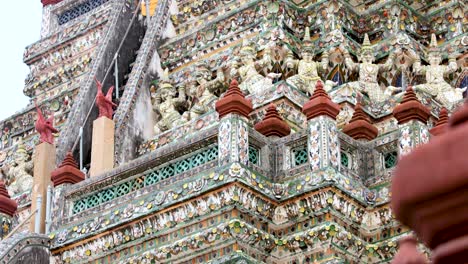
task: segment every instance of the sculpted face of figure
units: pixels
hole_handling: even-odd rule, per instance
[[[253,62],[254,56],[250,54],[243,54],[241,57],[242,62],[245,63],[249,63]]]
[[[376,59],[375,58],[371,52],[364,52],[361,57],[362,62],[365,63],[369,63],[367,64],[374,63],[372,62]]]
[[[207,82],[208,78],[208,72],[206,71],[200,71],[196,73],[196,80],[198,84],[203,84]]]
[[[308,62],[312,61],[313,56],[311,52],[307,51],[305,51],[302,53],[303,59],[303,60]]]
[[[173,98],[173,96],[174,96],[172,91],[168,89],[165,89],[161,90],[161,97],[164,101],[165,100]]]
[[[441,56],[437,54],[430,54],[428,59],[431,66],[436,66],[440,64],[441,60]]]

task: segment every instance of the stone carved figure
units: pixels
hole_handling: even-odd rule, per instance
[[[153,105],[153,109],[160,115],[160,119],[154,127],[154,132],[157,134],[171,129],[183,123],[184,121],[181,115],[178,111],[178,108],[185,105],[186,101],[185,96],[185,89],[182,85],[177,92],[179,92],[178,97],[174,98],[176,92],[168,77],[168,69],[165,69],[163,76],[162,76],[158,91],[156,92],[156,96],[155,101]]]
[[[301,53],[302,59],[298,60],[292,59],[291,51],[285,60],[286,68],[291,69],[297,67],[297,74],[288,78],[286,81],[289,84],[306,93],[312,95],[315,89],[317,81],[321,80],[318,74],[318,70],[322,70],[325,71],[328,67],[329,60],[328,59],[328,52],[324,52],[322,57],[322,61],[318,63],[313,60],[314,52],[313,44],[311,40],[310,35],[309,29],[307,26],[305,30],[305,35],[303,41],[303,45]],[[325,88],[328,92],[336,83],[332,81],[328,80],[325,83]]]
[[[355,82],[349,82],[347,85],[351,86],[356,91],[367,94],[371,101],[378,103],[382,102],[389,98],[394,91],[400,90],[399,88],[389,87],[383,91],[382,90],[378,83],[377,77],[380,72],[390,70],[394,62],[395,54],[401,52],[398,50],[389,56],[385,64],[374,64],[375,57],[367,34],[365,34],[364,40],[361,49],[360,59],[361,63],[354,63],[347,50],[343,48],[344,52],[346,67],[352,71],[359,71],[359,79]]]
[[[33,164],[33,160],[31,160],[21,139],[14,154],[14,162],[8,169],[4,169],[4,172],[9,185],[8,190],[10,195],[13,196],[20,194],[31,189],[33,185],[33,178],[32,174]]]
[[[114,107],[118,106],[116,104],[112,102],[112,93],[114,89],[114,86],[111,86],[107,92],[107,93],[104,97],[104,95],[102,91],[102,83],[98,80],[95,77],[95,81],[97,86],[96,104],[98,107],[99,113],[99,117],[106,117],[112,120],[113,111],[113,107]]]
[[[417,74],[425,74],[427,83],[413,86],[416,93],[424,92],[432,96],[441,103],[448,108],[452,108],[454,103],[463,99],[462,93],[467,89],[454,88],[444,80],[444,75],[456,71],[458,67],[454,56],[449,57],[449,64],[446,66],[440,64],[442,60],[440,52],[438,48],[437,41],[435,34],[432,34],[429,52],[428,56],[429,64],[428,66],[422,66],[420,58],[412,50],[412,55],[416,61],[413,65],[413,71]]]
[[[251,94],[258,94],[272,86],[272,79],[277,77],[282,74],[269,73],[267,78],[263,76],[257,71],[256,67],[264,68],[264,66],[269,65],[271,61],[271,50],[268,48],[265,49],[264,55],[262,59],[256,61],[256,51],[253,44],[246,39],[244,39],[241,49],[240,53],[240,57],[242,66],[234,65],[231,71],[231,76],[239,75],[239,76],[242,81],[239,86],[243,92],[247,92]]]
[[[37,105],[35,102],[35,104],[37,115],[38,117],[35,124],[36,131],[40,134],[40,142],[46,142],[50,144],[54,144],[54,138],[53,133],[58,133],[58,130],[53,127],[53,120],[54,118],[52,114],[48,119],[45,119],[45,118],[41,110]]]
[[[220,94],[223,90],[225,77],[221,67],[217,70],[217,76],[215,80],[211,80],[211,71],[205,63],[201,62],[197,66],[195,75],[196,77],[195,83],[188,89],[188,94],[191,99],[190,102],[189,111],[184,114],[184,119],[188,120],[192,120],[206,113],[212,109],[213,102],[219,98],[216,94]]]

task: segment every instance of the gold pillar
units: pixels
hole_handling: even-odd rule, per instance
[[[114,131],[115,125],[114,121],[106,117],[100,117],[93,122],[92,148],[91,153],[91,157],[90,178],[100,174],[112,169],[114,166]]]
[[[44,234],[45,230],[46,211],[47,189],[51,182],[51,172],[55,169],[56,155],[56,149],[54,145],[44,142],[36,146],[35,151],[34,160],[33,185],[32,189],[31,208],[31,212],[35,211],[37,207],[37,202],[38,196],[41,196],[42,200],[40,211],[39,226],[39,232]],[[35,230],[36,215],[31,218],[29,230],[33,233]]]

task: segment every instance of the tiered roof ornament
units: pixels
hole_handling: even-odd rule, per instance
[[[377,137],[378,133],[378,129],[370,123],[370,119],[364,111],[359,100],[355,106],[355,110],[352,117],[350,121],[343,129],[343,133],[348,135],[357,140],[361,139],[366,140],[372,140]]]
[[[291,131],[291,129],[287,123],[283,119],[279,114],[277,110],[275,105],[271,103],[268,107],[265,115],[262,121],[256,124],[254,128],[259,132],[267,137],[271,136],[282,137],[289,135]]]
[[[420,121],[425,124],[426,124],[428,120],[430,115],[430,111],[418,100],[412,86],[409,86],[405,93],[404,97],[400,104],[395,107],[393,111],[393,116],[398,120],[398,124],[403,124],[408,122],[412,120],[416,120]]]
[[[67,183],[74,184],[84,180],[85,176],[83,172],[78,169],[78,166],[71,152],[68,152],[65,158],[58,168],[54,170],[51,174],[51,179],[54,185],[54,187],[63,184]]]
[[[438,120],[434,127],[430,130],[430,132],[433,136],[437,136],[442,134],[446,131],[448,124],[449,117],[448,115],[448,111],[444,106],[440,111]]]
[[[304,104],[302,108],[302,112],[306,115],[308,121],[309,120],[322,115],[327,116],[335,120],[340,111],[340,106],[332,101],[331,99],[324,89],[321,81],[319,80],[316,85],[314,93],[310,98],[310,100]]]
[[[15,200],[11,199],[9,195],[4,182],[0,180],[0,213],[2,213],[8,215],[12,217],[16,212],[18,206]]]
[[[246,99],[244,95],[238,86],[237,80],[233,79],[228,90],[223,97],[216,102],[215,107],[216,110],[219,114],[219,119],[231,113],[238,114],[247,118],[249,118],[249,114],[252,112],[253,108],[252,102]]]

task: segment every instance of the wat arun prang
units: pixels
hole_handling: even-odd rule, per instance
[[[453,144],[463,153],[462,138],[466,113],[463,103],[468,83],[467,53],[468,7],[459,1],[270,1],[192,1],[44,0],[41,39],[25,48],[24,61],[30,68],[23,92],[32,99],[27,107],[0,123],[0,219],[2,223],[0,255],[4,263],[33,259],[54,263],[391,263],[403,263],[411,258],[417,263],[456,263],[463,254],[466,219],[462,200],[446,198],[463,191],[462,168],[447,150],[446,177],[456,186],[437,181],[439,153]],[[436,212],[452,216],[436,222]],[[433,201],[426,207],[423,200]]]

